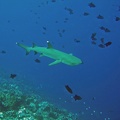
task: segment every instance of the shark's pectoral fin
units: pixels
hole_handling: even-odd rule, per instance
[[[49,64],[49,66],[59,64],[57,63],[61,63],[61,60],[57,60]]]

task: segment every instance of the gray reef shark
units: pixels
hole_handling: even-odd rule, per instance
[[[47,40],[48,47],[42,47],[36,46],[33,42],[33,46],[31,47],[26,46],[22,44],[16,42],[16,44],[26,50],[26,55],[28,55],[30,51],[34,51],[36,53],[40,53],[40,56],[46,56],[50,58],[55,59],[55,61],[49,64],[49,66],[54,65],[60,63],[62,63],[72,66],[78,65],[83,63],[82,60],[76,57],[71,54],[66,53],[53,48],[50,42],[48,41]]]

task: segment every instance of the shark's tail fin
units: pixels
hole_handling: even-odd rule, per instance
[[[16,42],[16,44],[26,50],[26,55],[28,55],[30,51],[29,47],[26,46],[22,44]]]

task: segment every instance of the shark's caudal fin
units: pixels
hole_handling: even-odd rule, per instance
[[[16,44],[26,50],[26,55],[28,55],[30,51],[29,47],[26,46],[22,44],[16,42]]]

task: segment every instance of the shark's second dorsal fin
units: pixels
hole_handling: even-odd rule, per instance
[[[31,43],[34,44],[32,46],[33,48],[37,46],[36,45],[35,43]]]
[[[53,48],[50,42],[48,41],[47,40],[48,47],[46,48],[50,49],[48,48]]]

